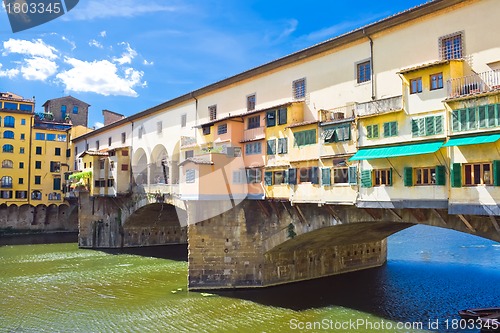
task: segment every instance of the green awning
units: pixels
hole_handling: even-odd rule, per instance
[[[445,145],[444,143],[444,147],[455,146],[459,146],[477,144],[492,143],[498,141],[500,138],[500,134],[493,134],[491,135],[484,135],[467,137],[457,138],[451,138]]]
[[[438,142],[432,142],[420,143],[386,147],[360,149],[354,156],[350,158],[350,161],[361,160],[365,160],[383,158],[418,155],[433,153],[440,149],[444,143],[440,141]]]

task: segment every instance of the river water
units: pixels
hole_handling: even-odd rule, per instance
[[[472,307],[500,306],[500,244],[453,231],[417,225],[390,237],[388,263],[379,268],[288,285],[257,290],[229,291],[208,294],[186,291],[187,277],[186,247],[172,246],[134,250],[140,253],[117,253],[79,249],[75,243],[0,246],[0,332],[261,332],[479,332],[473,329],[467,330],[460,329],[456,310]]]

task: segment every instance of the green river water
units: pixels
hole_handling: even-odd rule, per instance
[[[0,246],[0,332],[210,332],[284,332],[301,331],[374,332],[373,327],[358,327],[354,330],[344,327],[336,326],[351,321],[364,320],[368,323],[381,325],[389,321],[370,314],[340,306],[328,306],[305,309],[269,305],[241,298],[187,291],[187,261],[174,260],[126,254],[112,254],[99,251],[79,249],[75,243],[41,245],[13,245]],[[417,330],[379,329],[375,331],[408,332],[417,332]],[[314,322],[327,326],[312,328]],[[302,285],[289,286],[290,292]]]

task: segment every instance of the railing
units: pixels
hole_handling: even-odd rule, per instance
[[[246,141],[261,139],[265,137],[265,127],[258,127],[256,128],[255,128],[244,130],[243,136],[243,140]]]
[[[181,148],[183,147],[195,145],[197,142],[195,137],[193,137],[181,136],[181,142],[180,144]]]
[[[467,95],[488,92],[498,90],[500,89],[500,70],[495,70],[493,71],[489,71],[477,74],[474,74],[462,77],[451,79],[447,81],[447,90],[449,98],[454,98]]]
[[[399,111],[403,109],[403,103],[402,96],[396,96],[394,97],[384,98],[362,103],[358,103],[356,106],[356,112],[357,116],[366,116],[384,113]]]
[[[356,109],[356,103],[353,103],[346,105],[327,110],[321,110],[320,115],[320,122],[325,122],[339,120],[352,117],[354,116]]]

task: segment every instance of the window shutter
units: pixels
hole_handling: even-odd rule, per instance
[[[434,117],[430,116],[425,118],[425,135],[429,136],[430,135],[434,135],[436,131],[435,132],[435,128]]]
[[[271,171],[266,171],[265,174],[264,178],[265,182],[266,187],[267,186],[269,186],[273,185],[272,182],[273,175]]]
[[[391,186],[393,185],[392,177],[393,175],[393,170],[394,169],[390,168],[388,174],[388,185]]]
[[[390,136],[390,123],[387,122],[383,124],[384,135],[385,137]]]
[[[267,155],[275,155],[276,153],[276,139],[272,139],[267,141]]]
[[[271,127],[276,125],[276,111],[274,110],[270,111],[269,110],[266,114],[266,123],[267,127]]]
[[[287,108],[281,108],[280,110],[279,108],[279,113],[278,118],[279,116],[278,123],[279,125],[286,124],[287,122]]]
[[[310,174],[311,183],[314,184],[319,184],[319,168],[317,167],[313,167],[310,169],[311,175]]]
[[[436,177],[436,185],[445,185],[445,167],[441,165],[435,167]]]
[[[486,128],[488,124],[487,123],[487,105],[483,106],[479,106],[478,108],[478,112],[479,128]]]
[[[499,104],[492,104],[488,105],[488,127],[494,127],[497,125],[496,108],[496,106]]]
[[[364,187],[369,188],[367,187],[372,187],[372,171],[370,170],[364,170],[362,171],[361,172],[361,186]]]
[[[283,182],[284,184],[288,184],[289,182],[289,172],[288,170],[284,170],[283,173],[283,177],[284,181]]]
[[[322,184],[323,186],[327,186],[331,185],[331,172],[330,168],[323,168],[321,169],[322,173]]]
[[[61,178],[54,178],[53,185],[53,190],[61,190]]]
[[[461,164],[459,163],[453,163],[451,166],[451,187],[461,187],[462,183],[461,174]]]
[[[455,132],[459,131],[460,126],[459,115],[459,110],[454,110],[452,113],[452,131]]]
[[[357,166],[349,166],[348,171],[348,183],[352,185],[357,185]]]
[[[373,138],[373,127],[374,126],[370,125],[366,127],[367,133],[367,138]]]
[[[295,168],[290,168],[288,171],[288,183],[292,185],[296,185],[297,183],[297,169]]]
[[[412,119],[412,136],[419,136],[419,130],[418,121],[416,119]]]
[[[413,186],[413,168],[411,167],[405,167],[404,170],[404,186]]]
[[[472,107],[467,109],[468,119],[468,128],[466,129],[475,129],[477,128],[476,109],[475,107]]]
[[[493,185],[498,186],[500,186],[500,161],[498,160],[494,160],[493,163]]]
[[[442,134],[444,129],[443,126],[443,116],[436,116],[435,119],[435,134]]]
[[[373,138],[378,138],[379,136],[379,125],[378,124],[371,126],[373,127],[372,130]]]

